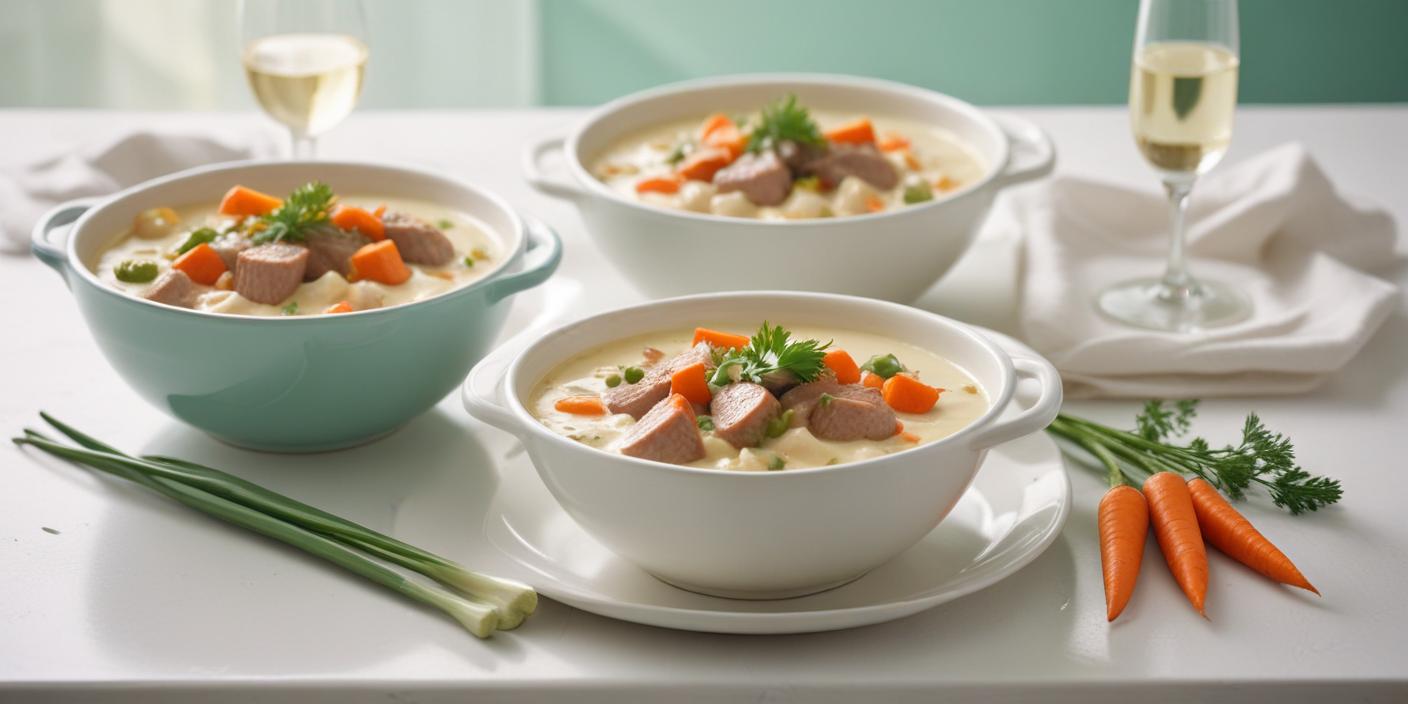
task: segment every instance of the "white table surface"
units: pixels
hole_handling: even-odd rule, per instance
[[[1251,408],[1294,439],[1303,465],[1345,481],[1343,505],[1312,516],[1289,517],[1260,502],[1245,509],[1323,591],[1323,600],[1272,585],[1214,553],[1207,621],[1187,607],[1151,541],[1137,592],[1123,618],[1106,624],[1093,516],[1102,488],[1099,475],[1072,463],[1075,509],[1062,537],[1031,566],[989,589],[902,621],[843,632],[793,636],[726,636],[678,632],[613,621],[547,601],[523,629],[481,643],[447,620],[315,561],[121,485],[13,448],[0,449],[0,701],[64,697],[157,702],[201,693],[218,700],[441,701],[469,697],[474,701],[1072,701],[1408,701],[1408,469],[1408,322],[1401,308],[1347,369],[1311,395],[1206,401],[1196,429],[1224,442]],[[398,533],[403,505],[441,512],[435,534],[399,532],[451,557],[477,534],[471,516],[493,484],[493,460],[512,446],[506,436],[470,421],[453,396],[391,438],[361,449],[308,457],[261,456],[225,447],[149,408],[110,372],[56,275],[29,257],[0,257],[4,339],[0,344],[0,430],[16,434],[42,408],[129,449],[167,452],[225,467],[380,529]],[[571,207],[532,192],[518,177],[518,148],[529,137],[570,126],[579,111],[359,113],[324,141],[326,157],[394,159],[433,164],[487,186],[558,228],[567,244],[559,284],[592,280],[569,316],[640,299],[606,269]],[[1408,224],[1408,107],[1245,108],[1240,114],[1230,162],[1289,140],[1303,140],[1343,190],[1375,199]],[[1114,108],[1016,109],[1050,131],[1060,149],[1060,172],[1149,185],[1154,181],[1130,144],[1124,111]],[[0,110],[1,161],[13,161],[81,143],[122,125],[256,123],[255,115],[47,112]],[[1011,309],[1011,242],[989,236],[922,305],[1002,328]],[[1137,404],[1082,402],[1067,410],[1126,425]],[[510,331],[522,325],[546,294],[536,291],[518,302]],[[1389,275],[1408,282],[1401,260]]]

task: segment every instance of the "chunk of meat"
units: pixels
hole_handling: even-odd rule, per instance
[[[665,362],[651,367],[640,381],[634,384],[622,383],[606,391],[603,400],[609,412],[614,414],[623,413],[639,419],[670,394],[670,376],[674,371],[697,362],[702,362],[710,369],[713,364],[710,349],[706,343],[700,343]]]
[[[805,165],[824,155],[826,150],[825,146],[817,146],[799,143],[791,140],[786,140],[779,143],[776,150],[781,159],[794,173],[802,171]]]
[[[793,410],[793,426],[806,425],[815,437],[828,440],[845,441],[865,439],[878,440],[889,438],[896,433],[897,419],[892,409],[885,404],[879,390],[857,384],[839,384],[832,378],[827,378],[801,385],[785,394],[781,400],[782,408]]]
[[[854,176],[881,190],[888,190],[899,184],[899,175],[893,164],[871,144],[858,145],[838,144],[832,146],[822,155],[801,166],[802,174],[816,176],[826,188],[835,188],[846,176]]]
[[[192,307],[199,292],[199,288],[184,271],[169,269],[153,282],[142,294],[144,298],[168,305],[188,308]]]
[[[449,263],[454,257],[453,245],[446,235],[430,224],[412,215],[391,211],[383,216],[386,236],[394,242],[403,260],[408,263],[438,266]]]
[[[306,236],[305,244],[309,252],[308,263],[303,279],[310,281],[318,279],[329,271],[335,271],[344,277],[348,276],[350,269],[350,256],[371,240],[357,232],[349,232],[331,227],[315,229]]]
[[[235,290],[243,297],[254,302],[272,305],[280,303],[293,294],[303,280],[309,257],[309,250],[301,246],[280,242],[257,245],[243,251],[238,255],[234,284]]]
[[[749,201],[758,206],[771,206],[781,204],[790,192],[792,181],[791,172],[774,151],[769,150],[758,153],[745,153],[730,165],[718,171],[714,176],[713,183],[719,193],[742,192]]]
[[[768,424],[781,412],[780,402],[765,388],[757,384],[741,382],[727,385],[720,389],[711,399],[710,410],[714,425],[714,434],[738,448],[754,447],[760,444],[764,438]]]
[[[633,426],[619,441],[618,449],[623,455],[675,464],[683,464],[703,458],[706,453],[694,413],[688,401],[677,394],[661,400]]]
[[[229,232],[219,236],[209,243],[211,248],[221,257],[229,271],[234,271],[239,253],[252,246],[250,239],[237,232]]]

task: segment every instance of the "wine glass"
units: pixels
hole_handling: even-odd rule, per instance
[[[365,41],[365,9],[361,0],[241,0],[239,7],[243,64],[250,87],[265,113],[289,129],[292,158],[313,159],[316,138],[341,122],[353,109],[360,93],[368,51]]]
[[[1129,106],[1133,133],[1140,152],[1159,174],[1169,198],[1171,241],[1166,271],[1161,278],[1145,278],[1121,283],[1103,291],[1096,300],[1100,311],[1119,322],[1150,329],[1185,332],[1228,325],[1249,317],[1251,302],[1235,286],[1190,276],[1185,259],[1185,212],[1196,177],[1212,169],[1223,157],[1230,143],[1236,99],[1239,62],[1237,0],[1141,0],[1131,75]]]

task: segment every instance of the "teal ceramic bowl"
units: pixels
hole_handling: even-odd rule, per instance
[[[62,275],[99,347],[118,374],[145,399],[170,415],[231,444],[264,451],[311,452],[354,446],[386,435],[433,406],[464,379],[471,367],[490,349],[506,318],[512,294],[543,283],[555,270],[561,257],[561,240],[543,224],[521,218],[498,197],[461,181],[414,168],[379,164],[335,162],[241,162],[204,167],[160,178],[103,199],[65,203],[46,214],[34,228],[32,252]],[[127,231],[135,214],[147,208],[209,201],[237,182],[278,194],[314,179],[328,183],[334,190],[427,200],[463,211],[481,220],[507,255],[488,276],[464,287],[414,303],[347,314],[272,318],[227,315],[170,307],[126,295],[104,284],[93,272],[101,252]]]

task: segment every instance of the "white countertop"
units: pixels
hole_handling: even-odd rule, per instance
[[[16,450],[0,448],[0,699],[84,697],[151,702],[202,693],[228,700],[442,701],[576,701],[1071,701],[1406,701],[1408,691],[1408,522],[1403,506],[1408,497],[1408,321],[1401,307],[1357,359],[1325,386],[1305,397],[1208,400],[1195,429],[1225,442],[1249,409],[1295,440],[1304,467],[1343,479],[1347,496],[1339,507],[1295,518],[1258,503],[1245,510],[1324,592],[1323,600],[1274,586],[1214,552],[1207,622],[1188,607],[1151,545],[1139,587],[1125,615],[1111,627],[1105,621],[1093,512],[1104,487],[1098,474],[1071,463],[1076,505],[1062,537],[1031,566],[987,590],[901,621],[849,631],[799,636],[728,636],[678,632],[612,621],[548,601],[522,629],[479,642],[450,621],[315,561],[126,486]],[[512,441],[468,418],[454,396],[389,439],[364,448],[304,458],[250,454],[223,446],[153,410],[123,385],[102,359],[57,276],[29,257],[0,257],[0,301],[6,333],[0,375],[0,429],[9,435],[36,424],[40,407],[127,449],[166,452],[221,466],[379,529],[397,533],[403,505],[441,512],[436,535],[399,534],[453,557],[458,544],[478,539],[473,514],[488,501],[475,488],[492,487],[492,462]],[[606,269],[571,206],[532,192],[518,176],[518,148],[528,137],[569,126],[579,111],[359,113],[324,141],[326,157],[392,159],[433,164],[491,188],[559,229],[568,247],[559,278],[593,281],[572,316],[640,299]],[[1289,140],[1303,140],[1342,190],[1379,201],[1408,226],[1408,107],[1245,108],[1239,115],[1231,161]],[[1015,109],[1051,132],[1061,153],[1058,171],[1155,186],[1133,148],[1122,108]],[[253,122],[254,115],[0,111],[4,162],[75,144],[125,124]],[[971,321],[1003,328],[1011,307],[1011,242],[988,239],[923,304]],[[1067,409],[1125,426],[1137,404],[1081,402]],[[518,302],[509,332],[521,325],[545,294],[535,291]],[[1402,259],[1392,276],[1408,284]]]

